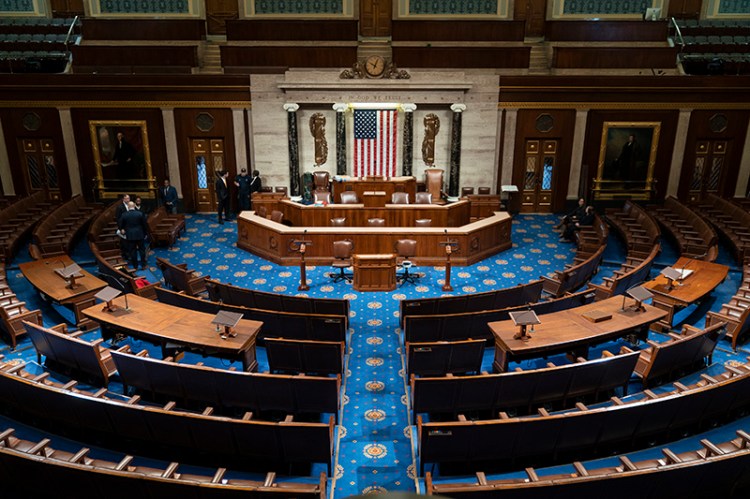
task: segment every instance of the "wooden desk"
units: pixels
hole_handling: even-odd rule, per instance
[[[20,264],[19,267],[23,274],[38,292],[52,301],[70,308],[74,311],[77,326],[83,329],[93,325],[81,314],[82,309],[89,307],[95,303],[94,295],[108,284],[104,281],[99,279],[83,269],[79,273],[83,276],[75,279],[76,285],[73,289],[68,287],[68,282],[54,271],[75,263],[69,256],[63,255]]]
[[[243,367],[246,371],[254,371],[257,366],[255,349],[256,338],[263,322],[242,319],[235,329],[236,337],[221,339],[214,325],[210,323],[214,315],[168,305],[129,293],[128,297],[129,311],[124,310],[125,304],[123,295],[113,301],[119,308],[113,312],[104,311],[101,303],[83,310],[83,314],[101,324],[103,337],[107,339],[119,333],[138,338],[161,345],[163,356],[167,355],[167,344],[181,345],[204,354],[242,361]]]
[[[334,177],[331,182],[332,199],[334,203],[340,203],[340,194],[346,190],[355,191],[359,199],[363,199],[365,191],[383,191],[388,202],[390,201],[392,194],[397,191],[408,192],[410,201],[413,203],[415,199],[416,189],[416,179],[410,175],[405,177],[389,177],[387,180],[383,179],[374,179],[351,177]]]
[[[688,306],[702,299],[712,291],[725,279],[728,274],[729,267],[714,263],[684,257],[680,257],[672,267],[678,270],[693,270],[685,278],[673,283],[673,288],[669,289],[668,281],[662,274],[643,285],[654,293],[653,305],[668,312],[668,316],[659,325],[660,329],[667,330],[671,328],[675,311]]]
[[[354,279],[353,288],[358,291],[393,291],[396,287],[396,280],[395,276],[396,266],[396,254],[359,254],[353,256]]]
[[[626,310],[622,310],[623,296],[616,296],[611,298],[579,307],[539,316],[541,323],[533,327],[528,340],[514,339],[514,334],[520,329],[510,320],[487,323],[495,339],[495,359],[493,365],[496,372],[506,372],[509,362],[532,358],[536,358],[560,352],[573,352],[575,356],[587,357],[589,345],[600,343],[632,333],[637,333],[641,339],[646,340],[648,333],[648,326],[666,316],[668,312],[645,304],[645,311],[636,311],[631,308],[635,301],[625,297]],[[593,311],[597,311],[612,315],[610,319],[599,322],[592,322],[581,315]]]
[[[365,191],[362,195],[362,200],[365,208],[381,208],[385,207],[386,201],[386,196],[387,196],[385,191]]]

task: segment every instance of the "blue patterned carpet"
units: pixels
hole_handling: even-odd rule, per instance
[[[335,475],[329,482],[329,496],[337,499],[352,495],[371,492],[420,490],[415,471],[415,444],[411,436],[416,428],[409,425],[408,383],[404,375],[403,339],[398,324],[398,306],[401,299],[445,295],[440,290],[444,275],[443,267],[420,267],[414,270],[424,274],[417,284],[405,284],[392,294],[382,292],[360,293],[344,282],[333,284],[327,274],[333,270],[328,267],[307,267],[307,274],[310,291],[298,293],[298,268],[278,266],[236,248],[236,223],[217,225],[214,216],[188,215],[187,234],[170,250],[159,248],[151,250],[149,258],[152,265],[145,275],[151,281],[162,278],[154,264],[154,256],[162,256],[234,285],[285,294],[349,299],[351,303],[349,357],[342,392],[343,406],[334,455]],[[560,243],[552,229],[558,218],[551,215],[520,215],[513,220],[513,248],[470,267],[454,267],[452,277],[455,294],[480,292],[528,282],[572,262],[574,247],[568,243]],[[54,308],[39,299],[17,269],[11,266],[8,273],[11,287],[33,307],[41,308],[48,326],[71,318],[67,311]],[[730,276],[708,303],[687,309],[677,319],[701,325],[706,308],[717,309],[737,288],[742,276],[734,265]],[[603,267],[594,281],[610,274],[623,259],[624,251],[616,239],[611,236]],[[28,339],[24,339],[16,352],[1,351],[7,356],[35,361],[35,353]],[[720,369],[723,362],[735,358],[725,342],[714,357],[715,364],[707,369]],[[91,263],[92,257],[82,242],[72,257],[81,264]],[[668,264],[676,259],[676,254],[667,241],[660,261]],[[268,370],[264,352],[258,348],[259,370]],[[491,371],[492,349],[488,349],[483,369]],[[134,349],[149,348],[144,344],[132,340]],[[720,263],[733,264],[723,251]],[[634,382],[630,393],[638,391],[641,384]],[[325,468],[316,466],[311,472],[312,476]],[[13,264],[26,258],[23,251]],[[534,361],[527,361],[522,367],[533,367]],[[226,367],[225,363],[216,360],[216,366]]]

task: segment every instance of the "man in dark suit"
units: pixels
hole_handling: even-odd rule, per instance
[[[576,222],[569,224],[566,229],[564,233],[563,238],[570,241],[575,241],[575,233],[583,227],[588,226],[592,226],[595,220],[595,212],[593,206],[587,206],[584,215]]]
[[[146,255],[144,242],[148,229],[145,215],[135,208],[135,203],[131,202],[128,205],[128,211],[121,216],[118,225],[120,233],[124,235],[131,265],[134,269],[138,269],[138,261],[140,256],[141,267],[142,271],[146,269]]]
[[[127,210],[128,204],[130,201],[130,196],[127,194],[123,194],[121,198],[121,202],[117,205],[114,218],[119,230],[119,222],[121,217]],[[122,235],[118,233],[121,237],[120,242],[120,250],[122,258],[126,260],[129,258],[127,243]]]
[[[235,177],[234,183],[237,188],[239,205],[238,208],[238,213],[250,209],[251,179],[248,175],[246,169],[242,168],[240,173],[241,174]]]
[[[228,174],[227,170],[218,172],[218,177],[215,184],[215,190],[218,202],[218,220],[219,224],[223,224],[223,220],[230,221],[229,208],[229,195]],[[222,219],[222,212],[224,215],[224,219]]]
[[[170,185],[170,180],[165,178],[163,187],[159,189],[159,194],[160,204],[165,207],[167,213],[174,214],[177,212],[176,203],[177,203],[178,195],[175,187]]]
[[[262,182],[258,170],[254,170],[253,173],[252,179],[250,183],[250,208],[252,208],[252,194],[256,192],[262,192]]]

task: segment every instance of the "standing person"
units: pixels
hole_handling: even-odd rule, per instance
[[[136,196],[134,200],[135,208],[135,209],[139,211],[145,215],[147,214],[145,208],[142,203],[142,199],[140,196]]]
[[[241,174],[235,177],[234,183],[238,190],[238,199],[239,203],[238,208],[239,212],[251,209],[250,208],[251,184],[251,178],[248,176],[246,168],[242,168],[240,173]]]
[[[160,204],[165,207],[167,214],[177,214],[176,202],[177,204],[178,195],[175,187],[170,185],[170,179],[164,179],[163,187],[159,189],[159,196]]]
[[[253,172],[252,179],[250,185],[250,202],[252,207],[252,194],[256,192],[262,192],[262,183],[261,179],[259,175],[259,172],[256,168]]]
[[[134,201],[128,204],[128,211],[121,216],[118,224],[120,232],[125,238],[129,254],[129,258],[131,265],[134,269],[138,269],[138,262],[140,256],[140,269],[146,270],[146,256],[144,240],[148,231],[145,215],[136,209]]]
[[[117,233],[120,238],[120,253],[123,259],[127,261],[129,256],[127,244],[125,240],[124,236],[119,230],[119,223],[120,219],[124,213],[128,211],[128,204],[130,201],[130,196],[127,194],[123,194],[121,198],[121,202],[116,207],[114,220],[117,225],[118,229]]]
[[[223,224],[223,220],[230,221],[229,208],[229,195],[228,174],[227,170],[218,172],[218,177],[215,184],[215,189],[218,202],[218,220],[219,224]],[[222,219],[222,212],[224,215],[224,219]]]

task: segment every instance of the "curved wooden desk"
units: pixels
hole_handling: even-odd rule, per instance
[[[511,216],[505,212],[496,212],[493,216],[457,227],[434,226],[427,228],[416,228],[412,226],[368,227],[361,226],[331,227],[312,224],[291,227],[260,217],[252,211],[245,211],[238,218],[238,235],[237,246],[280,265],[299,265],[299,255],[289,247],[291,241],[304,238],[313,242],[306,249],[305,257],[307,262],[314,265],[329,265],[333,260],[333,241],[348,239],[354,241],[354,254],[392,254],[397,240],[407,238],[417,240],[417,255],[410,259],[418,265],[441,265],[445,263],[445,248],[439,243],[446,240],[446,236],[458,242],[460,249],[451,255],[452,264],[459,266],[470,265],[511,247]],[[304,211],[306,216],[326,221],[325,226],[336,216],[347,216],[348,220],[362,216],[357,210],[376,210],[360,208],[342,208],[330,205],[326,207],[301,207],[300,212]],[[416,205],[408,205],[393,209],[394,216],[414,217]],[[423,205],[429,209],[444,208],[433,205]],[[467,210],[468,222],[468,204],[464,204]]]
[[[104,311],[101,304],[83,310],[83,314],[101,325],[102,335],[106,340],[118,332],[161,345],[165,357],[168,344],[181,345],[204,354],[242,361],[244,371],[254,371],[257,365],[255,352],[256,338],[263,322],[242,319],[235,328],[236,336],[222,339],[211,322],[214,315],[165,304],[133,294],[127,294],[129,309],[125,310],[125,301],[122,295],[113,301],[118,308],[113,312]]]

